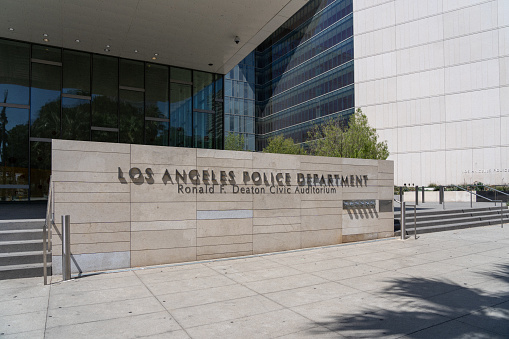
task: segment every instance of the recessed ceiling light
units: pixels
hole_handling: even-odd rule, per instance
[[[154,55],[154,57],[152,57],[152,60],[156,60],[157,59]]]
[[[7,29],[10,31],[14,31],[14,28],[10,27]]]
[[[44,38],[43,41],[45,42],[49,42],[49,39],[48,38]]]
[[[105,52],[109,52],[111,50],[107,48],[104,49]]]
[[[110,45],[106,45],[106,48],[110,48]]]
[[[75,39],[75,42],[79,43],[80,41],[80,39]]]
[[[136,53],[138,53],[138,50],[136,49],[133,51]]]
[[[158,53],[154,53],[154,56],[158,56]]]
[[[43,36],[46,37],[49,35],[45,33],[44,32]]]

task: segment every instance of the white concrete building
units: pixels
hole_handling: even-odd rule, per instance
[[[509,184],[509,0],[356,0],[354,5],[355,83],[356,106],[361,107],[382,139],[387,140],[391,154],[390,159],[395,161],[395,185],[412,184],[418,185],[471,183],[478,181],[488,184]]]

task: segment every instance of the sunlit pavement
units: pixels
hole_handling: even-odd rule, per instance
[[[230,260],[222,260],[91,275],[65,282],[54,276],[52,284],[44,287],[42,278],[37,278],[0,281],[0,338],[190,338],[340,338],[344,337],[367,338],[509,338],[509,225],[504,225],[429,234],[403,241],[396,239],[350,244]]]

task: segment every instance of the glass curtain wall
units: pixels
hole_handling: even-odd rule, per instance
[[[51,169],[51,139],[59,139],[208,148],[223,149],[223,76],[215,74],[138,61],[7,40],[0,39],[0,201],[30,201],[47,199]]]
[[[313,0],[308,3],[258,47],[255,52],[256,66],[256,150],[264,149],[269,138],[278,135],[291,138],[299,144],[307,140],[308,130],[330,118],[348,118],[354,111],[353,19],[352,10],[352,0]]]

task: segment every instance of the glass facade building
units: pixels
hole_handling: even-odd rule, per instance
[[[8,40],[0,39],[0,201],[44,200],[47,196],[51,166],[51,139],[62,139],[218,149],[223,149],[223,100],[223,75],[179,68],[164,65]]]
[[[305,142],[309,129],[329,118],[347,117],[353,113],[355,105],[354,88],[353,0],[311,0],[268,38],[244,61],[237,67],[251,71],[249,62],[255,61],[255,99],[254,107],[246,107],[252,101],[244,102],[244,110],[255,109],[256,123],[252,130],[247,130],[252,125],[246,125],[238,128],[237,120],[226,124],[225,130],[250,134],[256,132],[256,150],[262,150],[271,136],[282,135],[286,138],[290,137],[297,143]],[[237,77],[236,68],[226,77],[231,79],[232,88],[227,87],[226,97],[241,93],[245,83]]]

